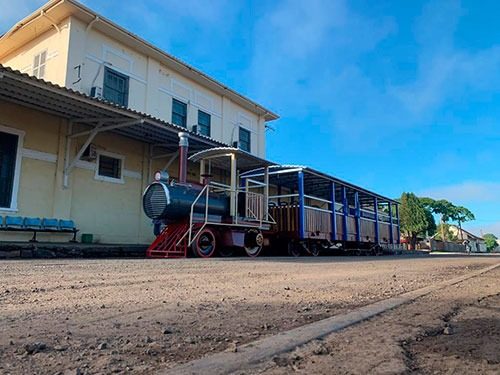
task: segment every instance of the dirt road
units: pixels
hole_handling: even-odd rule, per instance
[[[371,258],[287,258],[188,260],[167,261],[155,260],[40,260],[0,262],[0,373],[59,373],[69,369],[73,373],[152,373],[159,369],[166,369],[212,352],[232,350],[241,344],[380,300],[463,274],[498,262],[500,258],[467,257]],[[273,362],[264,371],[277,372],[304,368],[307,374],[309,356],[305,354],[300,364],[286,359],[281,367]],[[496,283],[483,284],[468,283],[469,296],[499,293],[498,273]],[[414,350],[419,352],[418,345],[410,340],[404,349],[413,363],[407,368],[420,367],[419,357],[410,353]],[[461,299],[460,288],[450,301]]]

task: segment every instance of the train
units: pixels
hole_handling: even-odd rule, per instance
[[[144,213],[153,221],[156,238],[147,250],[147,256],[154,258],[181,258],[193,255],[201,257],[229,256],[241,250],[251,257],[260,256],[265,248],[266,253],[315,256],[328,253],[378,254],[400,248],[399,210],[398,202],[337,178],[305,166],[276,164],[234,147],[220,147],[200,151],[188,157],[188,133],[180,132],[179,137],[179,179],[172,179],[165,170],[154,173],[154,179],[145,189],[142,199]],[[200,164],[200,182],[186,181],[188,161]]]

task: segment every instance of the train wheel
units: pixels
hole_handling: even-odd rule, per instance
[[[194,253],[199,256],[205,258],[211,257],[215,252],[216,248],[216,238],[214,232],[208,228],[204,228],[193,243],[192,248]]]
[[[312,243],[310,246],[310,253],[315,257],[320,255],[321,246],[317,243]]]
[[[259,255],[261,251],[264,242],[264,238],[262,234],[259,230],[255,229],[249,229],[245,234],[244,243],[244,247],[247,255],[251,257],[255,257]]]
[[[295,257],[299,257],[301,254],[301,246],[298,244],[292,241],[288,243],[288,254],[291,256]]]

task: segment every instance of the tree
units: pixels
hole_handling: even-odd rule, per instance
[[[429,225],[425,207],[414,193],[403,193],[401,197],[400,216],[400,221],[401,229],[406,236],[406,237],[410,238],[410,249],[415,249],[418,234],[423,232],[427,229]]]
[[[474,214],[468,209],[462,206],[456,206],[452,203],[448,201],[443,199],[439,200],[435,200],[431,198],[420,198],[423,205],[430,210],[434,214],[440,215],[441,220],[441,224],[439,227],[441,238],[445,240],[447,237],[445,224],[450,220],[458,223],[460,231],[460,237],[463,241],[463,235],[461,225],[464,222],[472,220],[476,220]]]
[[[460,231],[460,239],[463,240],[463,234],[461,224],[466,221],[475,220],[475,216],[474,215],[471,211],[466,208],[462,206],[454,206],[453,208],[450,216],[451,220],[456,221],[458,224]]]
[[[496,243],[497,238],[494,234],[488,233],[483,236],[483,238],[485,241],[488,253],[489,252],[490,252],[498,246],[497,241]]]
[[[432,213],[429,209],[425,208],[425,210],[427,221],[427,226],[426,230],[422,234],[422,235],[429,236],[433,236],[436,232],[437,228],[436,223],[434,217]]]

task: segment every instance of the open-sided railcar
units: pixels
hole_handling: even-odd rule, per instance
[[[270,214],[276,223],[272,227],[271,237],[275,247],[286,247],[289,253],[295,255],[306,252],[316,255],[323,249],[332,249],[361,252],[377,253],[386,248],[393,248],[400,243],[399,215],[397,202],[331,176],[304,166],[292,166],[274,165],[269,167],[268,178],[270,189],[273,193],[269,195]],[[264,172],[261,168],[240,175],[241,180],[263,181]]]

